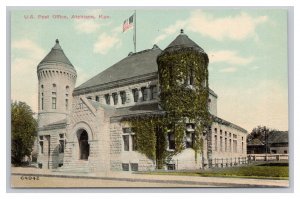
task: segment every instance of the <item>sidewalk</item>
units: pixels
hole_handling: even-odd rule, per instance
[[[188,176],[160,175],[133,174],[126,172],[108,172],[88,174],[86,173],[67,173],[57,172],[49,170],[45,170],[33,168],[12,168],[12,175],[14,176],[18,175],[31,176],[52,177],[65,178],[90,179],[99,179],[104,180],[123,181],[136,182],[159,183],[163,183],[167,185],[171,183],[172,184],[178,184],[178,188],[181,185],[193,185],[219,187],[282,187],[289,187],[289,180],[279,180],[257,179],[234,178],[216,177],[210,177]]]

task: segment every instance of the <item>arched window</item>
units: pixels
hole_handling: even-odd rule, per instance
[[[66,88],[66,92],[69,92],[69,86],[67,84]]]
[[[53,88],[56,88],[56,84],[54,82],[52,85]]]

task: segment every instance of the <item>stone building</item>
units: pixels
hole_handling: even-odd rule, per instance
[[[160,104],[161,85],[159,80],[158,59],[162,54],[187,49],[200,56],[204,56],[206,60],[206,69],[208,65],[208,57],[202,48],[181,31],[174,41],[164,50],[155,45],[150,49],[130,54],[126,57],[76,88],[75,84],[77,76],[76,70],[61,48],[58,40],[47,56],[40,62],[37,68],[37,72],[39,83],[39,90],[38,139],[39,147],[38,164],[40,168],[49,169],[57,169],[65,171],[86,171],[90,172],[105,171],[136,171],[153,170],[157,168],[157,162],[139,151],[136,145],[136,135],[140,132],[134,132],[129,124],[121,121],[127,117],[160,114],[164,112]],[[217,166],[222,167],[245,163],[247,149],[246,142],[247,131],[241,127],[217,117],[217,95],[213,90],[209,89],[207,106],[213,120],[207,131],[201,134],[203,142],[202,151],[195,152],[193,148],[195,127],[191,121],[186,123],[186,129],[184,133],[184,149],[166,160],[164,164],[164,169],[197,169]],[[166,151],[172,151],[176,148],[174,135],[168,133]],[[196,78],[191,73],[189,83],[194,93],[192,78]],[[202,85],[208,85],[208,78],[206,83]]]

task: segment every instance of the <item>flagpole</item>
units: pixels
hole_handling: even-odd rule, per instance
[[[134,12],[134,39],[133,37],[134,41],[134,52],[136,52],[136,9]]]

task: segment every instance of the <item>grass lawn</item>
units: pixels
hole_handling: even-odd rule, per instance
[[[269,164],[262,164],[258,165],[253,165],[237,167],[225,168],[216,168],[208,170],[188,171],[163,171],[147,172],[147,174],[152,174],[173,175],[183,175],[192,176],[215,177],[226,177],[249,178],[272,179],[282,179],[287,180],[289,176],[288,166],[287,165]]]

